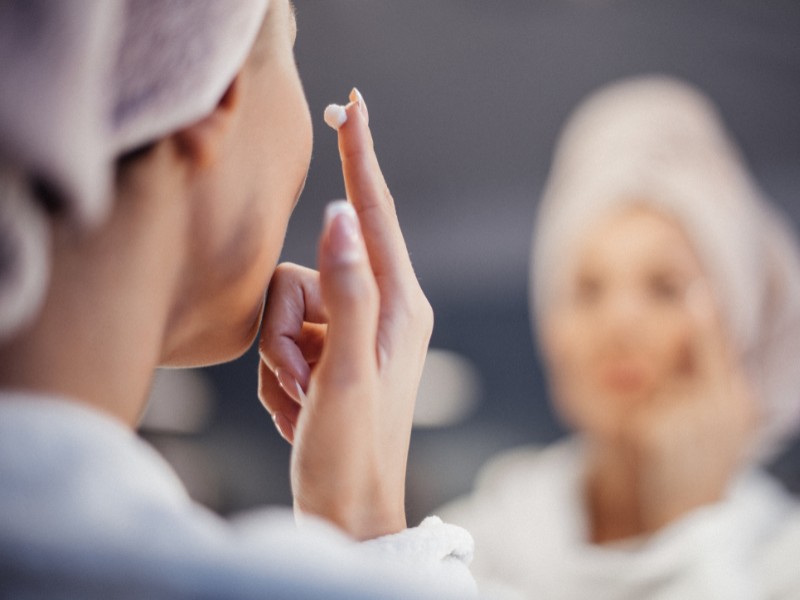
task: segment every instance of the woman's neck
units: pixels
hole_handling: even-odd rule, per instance
[[[633,537],[644,533],[644,524],[640,513],[639,484],[636,465],[629,454],[610,444],[597,441],[590,442],[589,459],[584,484],[587,514],[590,528],[589,532],[591,541],[596,544],[611,542]]]
[[[176,177],[150,170],[134,181],[136,194],[120,192],[109,220],[96,232],[79,234],[63,223],[53,223],[53,248],[48,297],[36,321],[20,335],[0,347],[0,387],[59,394],[109,413],[133,427],[138,421],[147,399],[153,372],[159,361],[175,284],[179,276],[181,250],[179,208],[169,182]]]

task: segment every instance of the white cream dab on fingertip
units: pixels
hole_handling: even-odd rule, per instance
[[[333,129],[338,131],[341,126],[347,121],[347,114],[344,106],[333,104],[329,104],[324,111],[324,121]]]

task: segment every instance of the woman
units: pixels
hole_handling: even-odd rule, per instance
[[[290,214],[305,180],[311,149],[310,117],[292,54],[296,25],[289,0],[230,0],[0,2],[0,231],[0,576],[4,597],[158,598],[167,597],[370,597],[469,596],[475,587],[467,570],[472,541],[464,531],[434,519],[407,530],[403,503],[405,469],[414,398],[431,326],[430,310],[413,273],[392,204],[373,152],[364,100],[354,91],[338,136],[349,200],[329,207],[320,244],[319,273],[290,265],[275,268]],[[156,366],[201,366],[236,358],[250,346],[261,328],[260,396],[282,433],[294,442],[291,473],[299,530],[290,514],[276,511],[234,527],[192,503],[168,466],[134,434]],[[268,303],[261,320],[265,289],[272,280]]]
[[[497,459],[485,470],[473,494],[453,504],[441,514],[470,529],[476,541],[475,575],[485,586],[524,598],[796,598],[800,587],[785,548],[800,545],[798,504],[757,465],[774,453],[797,428],[800,411],[800,370],[796,365],[800,335],[800,265],[796,243],[757,190],[709,101],[688,85],[665,77],[647,77],[614,84],[590,97],[572,116],[560,141],[534,232],[531,294],[539,343],[547,366],[556,411],[577,434],[546,449],[521,449]]]

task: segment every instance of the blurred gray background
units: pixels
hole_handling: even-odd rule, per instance
[[[351,86],[358,86],[368,103],[377,150],[395,199],[415,268],[437,317],[431,346],[453,352],[460,362],[433,369],[426,394],[435,399],[451,391],[473,401],[432,427],[418,428],[413,434],[408,481],[409,521],[415,522],[446,499],[468,490],[480,464],[495,452],[518,443],[547,443],[563,433],[550,411],[527,315],[527,275],[532,219],[559,129],[575,104],[596,87],[622,76],[659,71],[692,81],[713,98],[761,184],[796,226],[800,219],[800,1],[789,0],[296,0],[299,31],[295,52],[316,127],[314,153],[307,185],[289,228],[283,259],[313,266],[324,204],[343,195],[335,134],[322,123],[322,111],[329,102],[344,103]],[[256,398],[256,354],[252,351],[237,362],[188,374],[167,373],[156,385],[155,396],[175,396],[183,388],[194,400],[184,406],[173,402],[161,418],[154,413],[144,433],[172,461],[194,495],[224,514],[265,503],[290,503],[287,447]],[[773,469],[795,490],[800,480],[800,452],[795,446],[776,462]],[[194,414],[191,426],[170,425],[170,410]],[[458,389],[437,378],[442,369],[464,384]]]

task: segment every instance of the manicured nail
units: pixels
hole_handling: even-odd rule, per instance
[[[355,86],[350,92],[349,99],[353,102],[357,104],[362,114],[367,122],[368,123],[369,119],[369,115],[367,107],[363,97],[361,93]]]
[[[347,121],[347,115],[345,107],[337,104],[329,104],[324,111],[324,121],[333,129],[338,131],[341,126]]]
[[[297,381],[286,369],[280,368],[275,368],[275,375],[281,388],[291,397],[297,402],[302,404],[302,397],[297,394],[297,389],[301,389]]]
[[[304,407],[307,403],[307,397],[301,386],[299,382],[295,380],[295,383],[300,405]]]
[[[290,421],[281,413],[276,412],[273,416],[274,423],[280,435],[289,443],[293,443],[294,433],[294,429]]]
[[[357,215],[352,205],[347,200],[338,200],[329,203],[325,210],[324,228],[327,233],[328,239],[327,247],[336,261],[340,263],[352,263],[360,261],[363,256],[363,247]]]

